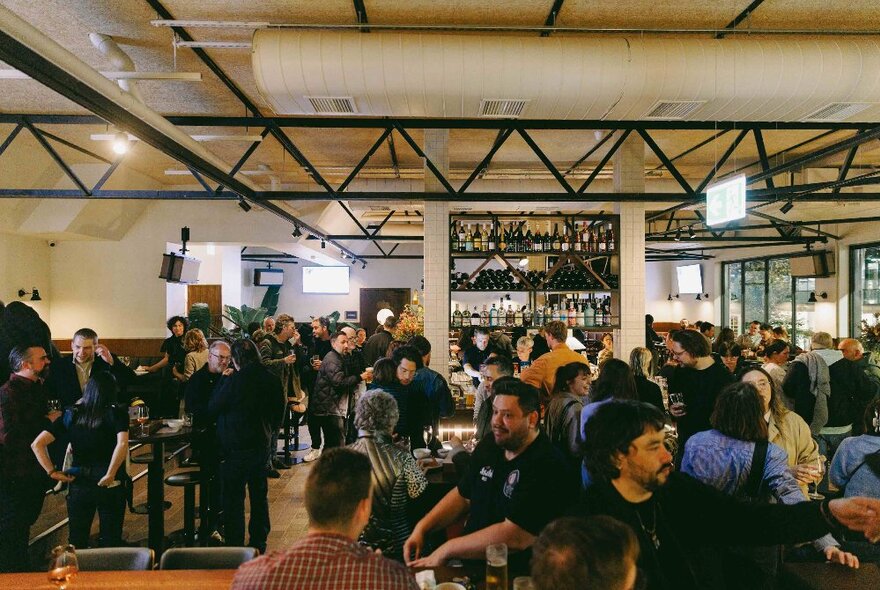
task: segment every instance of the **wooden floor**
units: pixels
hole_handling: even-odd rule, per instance
[[[308,525],[303,499],[305,481],[311,464],[301,463],[281,472],[281,479],[269,479],[269,498],[271,530],[267,546],[269,551],[287,547],[306,534]],[[34,565],[44,562],[53,547],[67,542],[67,523],[61,524],[67,517],[66,498],[65,494],[47,495],[41,516],[31,530],[32,540],[31,561]],[[165,498],[172,502],[172,507],[165,512],[165,534],[183,528],[183,488],[165,486]],[[128,544],[147,546],[147,516],[126,512],[123,537]],[[146,502],[147,478],[145,474],[134,482],[134,505]],[[166,476],[181,469],[178,463],[186,456],[185,451],[165,464]],[[145,468],[141,465],[131,465],[132,476],[137,477]],[[301,442],[308,444],[310,440],[306,428],[301,427]],[[92,532],[97,536],[98,522],[96,517]],[[293,453],[293,457],[303,457],[307,451]],[[134,451],[135,455],[146,453],[148,448]],[[50,534],[41,534],[49,530]]]

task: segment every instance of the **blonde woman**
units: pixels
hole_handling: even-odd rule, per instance
[[[184,382],[188,381],[194,373],[207,363],[208,357],[208,345],[205,337],[202,331],[197,328],[192,328],[185,333],[183,342],[186,353],[184,364],[184,372],[181,374],[176,372],[176,376],[180,382]]]
[[[666,411],[663,402],[662,393],[659,386],[651,380],[651,376],[652,352],[644,347],[637,347],[632,350],[630,357],[630,369],[633,374],[639,399],[640,401],[650,403],[662,411]]]

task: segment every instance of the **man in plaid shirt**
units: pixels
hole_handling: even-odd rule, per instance
[[[389,560],[358,544],[356,540],[367,523],[371,512],[372,498],[370,461],[366,456],[347,448],[333,448],[326,451],[317,461],[307,479],[305,490],[305,502],[310,522],[308,535],[287,550],[274,552],[242,565],[237,572],[232,586],[233,590],[280,590],[285,589],[308,590],[418,590],[414,577],[402,564]]]

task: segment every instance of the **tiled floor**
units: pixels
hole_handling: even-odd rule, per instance
[[[269,497],[271,530],[268,540],[268,551],[285,548],[306,534],[308,525],[303,499],[304,483],[312,464],[301,463],[281,472],[281,479],[269,479]],[[58,526],[67,516],[65,495],[51,495],[46,498],[41,516],[31,530],[32,537],[37,537],[40,533],[54,528],[53,532],[45,536],[31,547],[32,564],[41,563],[53,546],[67,542],[67,525]],[[165,514],[166,533],[181,529],[183,525],[183,488],[165,486],[166,499],[172,502],[172,506]],[[128,543],[147,546],[147,516],[126,512],[123,537]],[[134,504],[146,502],[146,475],[135,482]],[[176,457],[166,464],[166,476],[179,469]],[[301,443],[310,443],[306,427],[301,427]],[[143,470],[143,466],[133,465],[133,476]],[[293,457],[303,457],[307,451],[294,452]],[[93,535],[97,534],[97,517],[93,527]]]

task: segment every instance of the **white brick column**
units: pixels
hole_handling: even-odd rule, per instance
[[[432,368],[444,375],[448,376],[448,335],[450,319],[449,276],[449,203],[445,201],[430,201],[424,203],[424,285],[425,335],[432,345]],[[449,166],[448,143],[449,131],[441,129],[426,129],[423,148],[426,155],[443,174],[448,177]],[[425,165],[425,192],[445,192],[445,190],[430,170]]]
[[[616,239],[619,251],[620,297],[620,328],[615,331],[614,356],[628,362],[631,349],[645,344],[644,316],[645,312],[646,282],[645,241],[645,207],[643,203],[626,202],[616,204],[615,211],[619,216],[619,234]],[[643,139],[632,133],[614,156],[613,183],[614,193],[644,193],[645,187],[644,173],[645,147]]]

